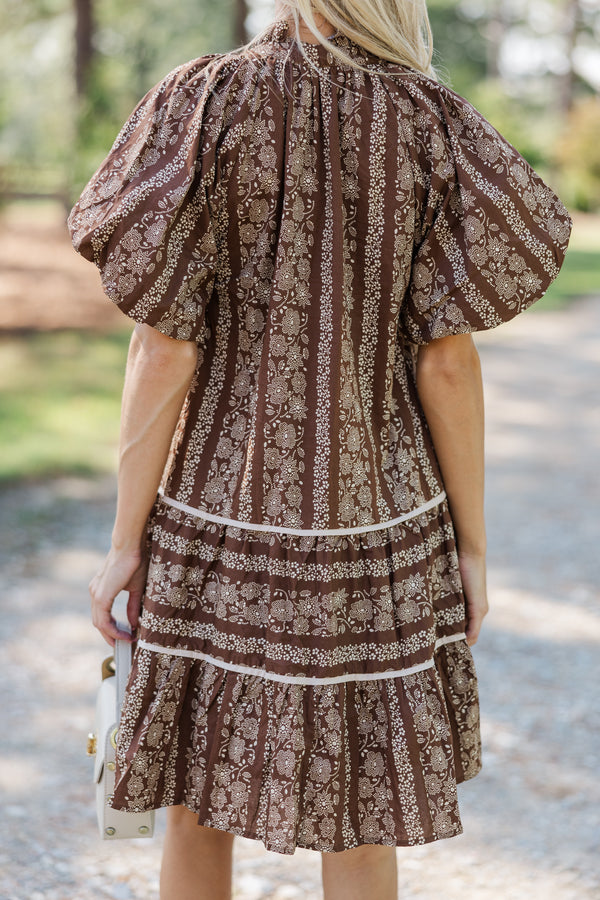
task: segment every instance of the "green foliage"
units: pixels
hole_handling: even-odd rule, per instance
[[[431,0],[428,4],[429,17],[433,35],[434,55],[434,63],[440,80],[459,93],[466,96],[473,85],[486,76],[486,50],[485,41],[478,23],[464,14],[459,3],[450,3],[446,0]]]
[[[72,180],[73,199],[107,153],[123,123],[147,91],[176,66],[190,59],[231,46],[231,0],[221,4],[210,2],[201,3],[183,0],[172,6],[158,0],[148,0],[143,4],[123,4],[121,0],[108,0],[97,7],[96,58],[86,99],[78,106],[78,145],[77,162]]]
[[[0,462],[0,482],[68,473],[87,473],[113,471],[116,460],[120,399],[130,331],[100,336],[71,331],[34,334],[22,337],[0,339],[0,430],[3,446]]]
[[[124,121],[144,94],[175,66],[206,53],[224,51],[234,45],[233,26],[235,0],[179,0],[169,5],[162,0],[128,3],[121,0],[95,0],[95,58],[85,99],[74,96],[74,0],[0,0],[0,84],[0,185],[33,192],[60,192],[74,199],[106,154]],[[434,63],[443,82],[473,102],[542,174],[564,167],[564,180],[556,179],[557,186],[570,203],[581,209],[600,209],[597,169],[597,113],[588,105],[592,123],[575,113],[566,124],[558,107],[565,83],[546,60],[543,44],[563,27],[567,8],[564,0],[529,0],[524,4],[504,4],[489,0],[428,0],[435,47]],[[509,45],[517,38],[538,51],[541,69],[529,77],[498,77],[499,47]],[[600,27],[600,6],[583,1],[579,5],[579,35],[590,48]],[[573,78],[575,97],[588,98],[593,87],[580,74]]]
[[[565,126],[561,131],[556,148],[556,160],[562,171],[562,181],[565,201],[577,209],[588,211],[600,208],[600,98],[587,98],[577,102],[569,114]]]
[[[179,0],[174,4],[147,0],[142,4],[111,0],[96,3],[95,59],[86,99],[79,104],[74,91],[74,8],[72,0],[0,0],[0,15],[3,25],[0,35],[0,182],[12,189],[44,192],[48,182],[52,191],[66,191],[74,198],[108,151],[123,122],[143,95],[176,65],[209,52],[218,52],[232,46],[232,18],[233,0],[217,3],[213,0]]]
[[[2,99],[0,107],[0,169],[9,167],[15,172],[13,179],[21,189],[27,186],[26,173],[32,169],[44,171],[56,187],[64,180],[67,151],[72,141],[74,128],[70,99],[71,89],[71,74],[69,64],[65,65],[65,51],[71,39],[72,23],[62,1],[35,4],[29,0],[21,4],[9,3],[0,33],[0,82],[2,86]]]
[[[568,251],[561,273],[549,289],[541,301],[534,305],[533,310],[554,310],[564,308],[567,303],[575,298],[590,295],[597,295],[600,283],[600,254],[595,250],[586,250],[573,248]],[[597,241],[600,243],[600,234]]]
[[[218,5],[212,2],[202,4],[188,0],[181,0],[172,6],[158,0],[148,0],[143,4],[123,4],[121,0],[108,0],[97,7],[96,58],[86,99],[80,104],[78,116],[78,153],[72,188],[76,196],[107,153],[123,123],[142,97],[162,78],[177,65],[207,53],[226,49],[232,44],[230,31],[231,1]]]
[[[541,175],[544,169],[549,169],[551,157],[549,150],[553,144],[559,123],[555,109],[545,109],[524,100],[520,101],[508,95],[498,79],[487,79],[477,82],[468,93],[468,99],[490,122],[525,158]],[[536,121],[536,128],[531,128],[531,120]]]

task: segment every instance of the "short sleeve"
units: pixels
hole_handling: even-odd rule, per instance
[[[137,323],[146,323],[175,339],[203,341],[205,334],[205,311],[214,287],[217,253],[210,202],[215,170],[214,141],[206,124],[207,101],[212,90],[207,66],[214,54],[175,69],[140,101],[117,137],[108,156],[91,179],[70,214],[68,224],[75,250],[98,266],[106,295]]]
[[[415,174],[416,202],[415,246],[410,276],[401,311],[401,328],[410,341],[420,344],[451,335],[485,330],[506,322],[538,300],[558,274],[566,253],[572,222],[562,202],[518,153],[471,104],[448,89],[432,83],[413,87],[414,114],[405,119],[407,146]]]

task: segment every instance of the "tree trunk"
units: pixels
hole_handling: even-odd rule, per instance
[[[560,78],[559,93],[559,104],[562,112],[566,115],[572,108],[574,103],[576,78],[573,68],[573,55],[577,40],[578,32],[581,20],[580,0],[565,0],[563,19],[563,30],[565,35],[566,51],[568,65],[566,71]]]
[[[94,53],[93,40],[94,25],[93,20],[93,0],[75,0],[76,27],[75,32],[76,51],[75,56],[75,81],[77,96],[81,98],[85,96],[88,84],[88,79]]]
[[[501,0],[493,0],[484,31],[484,35],[486,39],[486,77],[494,79],[499,77],[499,53],[506,31],[505,11]]]
[[[247,0],[235,0],[234,7],[233,36],[234,44],[238,46],[245,43],[250,39],[246,28],[245,22],[248,15],[248,9]]]

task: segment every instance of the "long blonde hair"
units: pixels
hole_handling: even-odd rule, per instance
[[[278,17],[293,21],[296,34],[299,34],[300,19],[320,43],[325,47],[341,62],[368,71],[350,56],[337,44],[331,42],[320,32],[314,15],[324,19],[340,32],[369,52],[381,58],[416,70],[433,78],[437,77],[432,64],[433,51],[431,30],[425,0],[280,0],[283,14]],[[237,50],[250,49],[261,40],[272,25],[272,21],[248,42]],[[309,61],[300,40],[299,45],[304,56]]]

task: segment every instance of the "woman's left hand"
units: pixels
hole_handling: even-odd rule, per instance
[[[462,552],[459,548],[458,555],[459,569],[466,602],[466,637],[468,646],[472,646],[477,642],[484,617],[486,616],[489,610],[486,581],[486,567],[485,552],[471,553]]]
[[[138,625],[142,599],[146,582],[148,566],[148,558],[142,550],[117,550],[111,548],[101,568],[89,583],[91,602],[92,622],[112,648],[116,639],[132,641],[135,637],[135,631]],[[127,617],[134,634],[131,636],[117,628],[116,622],[112,614],[112,609],[115,598],[123,590],[129,593],[127,606]]]

